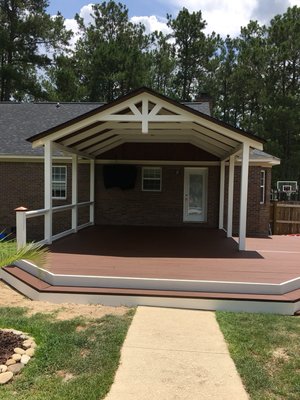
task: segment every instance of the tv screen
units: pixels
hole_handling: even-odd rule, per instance
[[[103,170],[103,175],[104,185],[106,189],[116,187],[123,189],[123,190],[132,189],[136,186],[135,185],[137,174],[137,167],[132,165],[115,164],[113,165],[104,165]]]

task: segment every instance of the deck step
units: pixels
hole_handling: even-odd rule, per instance
[[[285,294],[280,295],[258,294],[228,293],[205,292],[201,292],[162,290],[138,289],[118,288],[108,288],[68,286],[57,286],[51,285],[36,277],[35,277],[17,266],[12,265],[3,268],[2,279],[5,281],[6,274],[10,275],[40,293],[74,294],[105,295],[132,296],[161,297],[183,298],[196,299],[207,299],[230,300],[255,301],[293,303],[300,301],[300,289],[295,290]]]

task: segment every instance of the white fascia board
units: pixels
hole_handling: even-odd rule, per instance
[[[256,157],[251,159],[251,151],[250,154],[250,160],[248,160],[252,163],[259,164],[265,164],[273,166],[279,165],[281,164],[281,160],[276,157],[271,156],[269,157],[262,157],[260,158],[256,156]],[[236,161],[237,163],[241,162],[241,158],[239,156]]]
[[[153,164],[158,165],[203,165],[216,166],[220,165],[220,161],[177,161],[155,160],[104,160],[100,159],[95,161],[96,164],[114,164],[118,163],[123,164],[142,164],[149,165]],[[20,156],[8,155],[0,155],[0,162],[11,162],[22,163],[26,162],[35,163],[44,163],[44,156],[38,156],[24,155]],[[252,166],[260,166],[266,168],[272,168],[272,166],[279,165],[280,161],[270,159],[268,160],[264,159],[258,160],[257,159],[253,160],[250,159],[249,164]],[[72,158],[64,156],[53,156],[53,163],[71,163]],[[84,159],[79,159],[79,164],[86,164],[91,161]],[[240,165],[240,161],[236,160],[236,165]]]

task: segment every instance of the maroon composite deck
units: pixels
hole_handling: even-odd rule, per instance
[[[154,278],[246,282],[280,283],[300,276],[300,237],[294,236],[275,236],[271,238],[247,238],[247,251],[239,253],[237,243],[234,239],[226,238],[224,232],[212,229],[211,230],[191,227],[182,228],[122,227],[94,226],[83,230],[76,234],[64,238],[55,242],[51,247],[51,253],[47,269],[52,272],[58,274]]]

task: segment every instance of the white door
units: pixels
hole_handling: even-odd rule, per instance
[[[207,168],[185,168],[184,179],[184,213],[183,218],[184,222],[203,222],[207,220]]]

